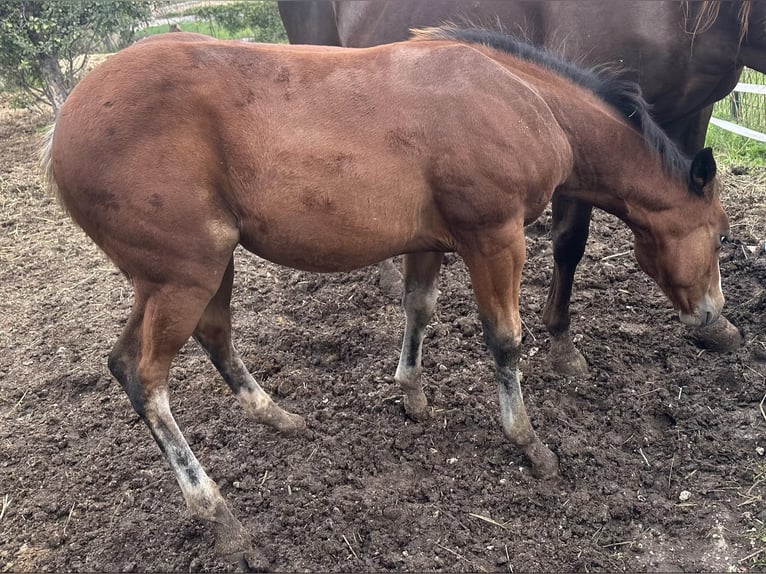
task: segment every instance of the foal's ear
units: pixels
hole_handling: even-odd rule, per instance
[[[703,196],[705,187],[713,180],[716,174],[717,168],[712,152],[712,148],[707,148],[703,149],[696,154],[692,161],[690,172],[690,181],[693,192]]]

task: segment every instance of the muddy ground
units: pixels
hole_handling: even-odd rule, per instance
[[[466,270],[458,257],[449,256],[440,281],[441,300],[425,341],[425,390],[438,416],[426,425],[407,420],[393,376],[404,322],[398,302],[380,290],[378,269],[324,276],[276,267],[244,252],[238,254],[234,305],[236,343],[251,371],[283,406],[307,417],[307,434],[290,439],[250,423],[200,349],[189,342],[172,370],[172,408],[186,437],[238,516],[270,554],[276,571],[764,571],[766,567],[766,413],[766,255],[753,248],[766,236],[766,173],[754,171],[739,176],[725,170],[734,241],[723,248],[722,269],[727,315],[748,341],[740,351],[721,355],[699,348],[653,283],[637,269],[627,228],[609,215],[597,214],[585,259],[578,272],[573,308],[578,345],[590,363],[590,376],[570,379],[554,373],[545,361],[549,345],[539,316],[551,274],[548,216],[530,227],[523,291],[524,348],[523,369],[527,406],[539,435],[561,458],[561,480],[543,483],[531,477],[525,458],[502,437],[490,358],[483,345]],[[131,287],[40,187],[35,166],[36,142],[46,118],[3,106],[0,122],[0,571],[197,571],[232,569],[213,554],[213,536],[189,517],[174,478],[156,446],[106,367],[106,356],[129,314]]]

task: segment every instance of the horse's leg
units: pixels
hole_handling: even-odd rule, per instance
[[[402,274],[392,259],[387,259],[378,263],[379,275],[379,287],[386,295],[392,298],[397,298],[401,297],[404,286]]]
[[[706,134],[714,106],[715,105],[711,105],[698,111],[669,122],[663,122],[662,127],[665,132],[679,147],[687,156],[692,157],[705,146]]]
[[[531,462],[533,474],[540,478],[550,478],[558,475],[558,460],[555,454],[540,441],[531,425],[524,405],[520,383],[519,363],[522,331],[519,310],[519,299],[522,267],[525,259],[523,230],[520,226],[516,229],[485,238],[488,242],[476,248],[462,253],[468,267],[483,327],[485,341],[494,359],[503,431],[507,438],[523,450]],[[488,241],[497,241],[493,245]]]
[[[553,276],[542,318],[552,339],[549,360],[555,370],[565,375],[587,375],[588,369],[586,360],[573,344],[570,329],[570,301],[575,271],[583,255],[588,236],[592,206],[555,195],[552,204],[552,236],[554,261]]]
[[[401,352],[395,378],[404,391],[404,405],[406,413],[415,420],[421,420],[428,417],[427,400],[423,392],[420,377],[422,368],[421,363],[422,344],[425,331],[434,311],[438,293],[436,281],[443,258],[443,253],[428,252],[405,255],[404,260],[405,271],[403,305],[406,317],[405,330]]]
[[[219,372],[236,396],[249,418],[268,425],[284,432],[296,431],[305,428],[305,421],[301,416],[290,413],[280,408],[261,387],[249,372],[233,346],[231,339],[231,322],[230,307],[234,270],[233,257],[229,262],[218,291],[208,304],[194,331],[194,337],[206,351]]]
[[[215,482],[210,479],[190,448],[174,419],[169,406],[167,382],[171,361],[185,342],[191,335],[213,292],[199,287],[184,287],[165,284],[161,286],[134,278],[135,302],[128,323],[109,357],[109,368],[124,389],[137,413],[148,427],[172,469],[191,514],[213,528],[219,554],[237,562],[244,568],[265,568],[263,557],[254,552],[250,535],[229,510]]]

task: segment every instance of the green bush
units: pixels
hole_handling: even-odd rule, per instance
[[[276,2],[266,1],[253,1],[251,2],[238,2],[225,4],[204,6],[191,10],[185,14],[197,16],[198,20],[207,21],[211,27],[211,34],[219,36],[213,32],[213,28],[219,28],[225,31],[230,37],[239,37],[246,36],[258,42],[281,43],[287,43],[287,37],[279,15]]]
[[[137,23],[148,19],[153,2],[149,0],[0,0],[0,78],[5,89],[19,90],[19,97],[27,101],[41,100],[49,102],[56,111],[78,79],[78,74],[86,64],[88,55],[100,50],[106,45],[117,48],[130,42]]]

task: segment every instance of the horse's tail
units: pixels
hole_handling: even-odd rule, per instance
[[[52,145],[55,128],[55,122],[47,129],[42,138],[42,142],[39,153],[39,164],[41,172],[42,182],[44,186],[51,194],[55,196],[64,210],[69,212],[59,192],[59,189],[54,177],[52,161]]]

